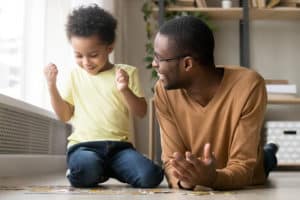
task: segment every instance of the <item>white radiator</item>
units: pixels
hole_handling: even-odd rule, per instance
[[[37,107],[14,99],[0,94],[0,176],[6,176],[22,174],[28,174],[41,172],[48,172],[60,169],[65,169],[65,158],[67,138],[71,131],[71,126],[63,123],[57,120],[53,113],[47,111]]]

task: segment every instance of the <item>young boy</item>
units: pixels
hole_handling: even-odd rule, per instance
[[[75,10],[69,15],[66,27],[67,36],[74,51],[77,63],[79,67],[72,71],[70,79],[64,92],[60,95],[56,85],[56,78],[58,73],[58,69],[54,64],[50,64],[45,67],[44,71],[50,93],[52,106],[59,119],[65,122],[71,120],[74,127],[74,131],[69,138],[67,157],[67,162],[68,166],[67,177],[73,187],[92,187],[104,182],[110,178],[115,178],[122,182],[127,183],[135,187],[145,188],[158,186],[163,178],[163,173],[162,169],[136,151],[128,140],[128,136],[131,134],[129,128],[129,112],[137,116],[142,117],[146,114],[147,106],[138,78],[138,73],[135,67],[122,64],[113,64],[109,62],[109,55],[113,50],[115,38],[115,31],[117,23],[113,16],[101,8],[96,5],[86,7],[81,7]]]

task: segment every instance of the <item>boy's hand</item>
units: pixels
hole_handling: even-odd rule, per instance
[[[127,89],[128,89],[129,77],[127,73],[127,72],[120,68],[118,68],[116,72],[116,76],[115,81],[116,79],[117,88],[119,91],[123,91]]]
[[[44,70],[44,74],[47,81],[49,87],[52,86],[56,85],[56,80],[58,72],[56,65],[52,63],[49,63],[49,64],[45,66]]]

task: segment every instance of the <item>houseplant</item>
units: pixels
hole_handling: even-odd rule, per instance
[[[153,45],[153,37],[156,30],[158,30],[158,23],[154,23],[158,20],[155,20],[155,15],[154,17],[155,12],[154,7],[157,6],[157,1],[151,0],[144,0],[144,2],[141,10],[142,10],[143,15],[146,26],[145,27],[146,29],[147,39],[145,47],[146,49],[146,56],[144,57],[144,61],[146,64],[145,68],[152,70],[151,77],[151,79],[157,79],[158,77],[156,71],[152,68],[152,64],[154,52]],[[213,25],[209,19],[209,17],[205,15],[200,12],[196,12],[176,11],[171,11],[173,12],[166,11],[165,14],[164,19],[167,20],[174,18],[174,17],[185,16],[189,15],[190,16],[194,16],[201,19],[202,20],[213,30],[215,30],[215,26]],[[176,4],[177,0],[164,0],[165,6],[171,6]]]

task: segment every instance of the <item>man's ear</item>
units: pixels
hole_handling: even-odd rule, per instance
[[[193,61],[192,57],[188,56],[184,58],[184,66],[186,71],[190,71],[193,67]]]

